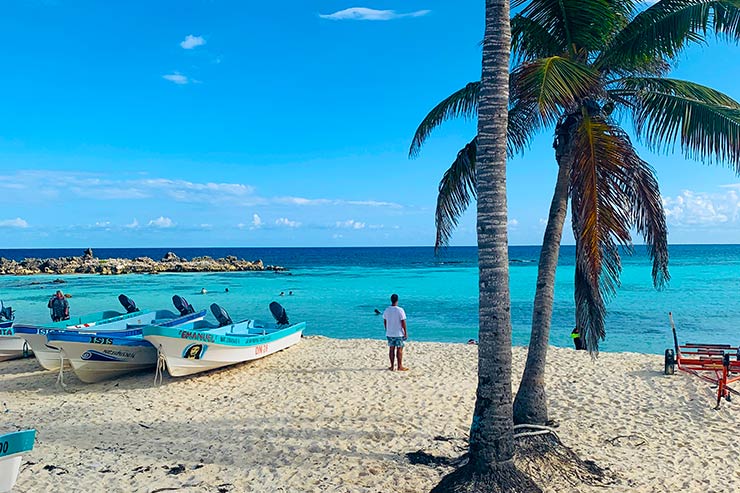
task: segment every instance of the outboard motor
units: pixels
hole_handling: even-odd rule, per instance
[[[287,314],[284,308],[279,303],[275,302],[271,302],[269,306],[270,311],[277,322],[278,325],[289,325],[290,323],[288,319]]]
[[[6,307],[5,307],[3,302],[1,300],[0,303],[0,320],[12,321],[14,318],[14,313],[11,307],[10,306]]]
[[[212,313],[219,323],[219,327],[223,327],[234,323],[226,311],[216,303],[213,303],[210,307]]]
[[[180,315],[184,316],[195,313],[194,307],[188,303],[186,299],[178,295],[174,295],[172,298],[172,301],[177,310],[179,311]]]
[[[127,313],[131,313],[139,311],[134,301],[125,295],[121,293],[118,298],[119,301],[126,311]]]

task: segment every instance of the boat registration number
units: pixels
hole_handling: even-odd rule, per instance
[[[268,344],[261,344],[263,345],[259,345],[255,346],[255,355],[259,355],[264,354],[268,352]]]
[[[0,454],[4,454],[7,453],[9,446],[9,442],[7,441],[3,441],[5,442],[0,442]]]

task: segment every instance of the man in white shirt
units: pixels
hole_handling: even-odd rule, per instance
[[[389,348],[390,370],[393,371],[395,362],[397,360],[397,371],[407,371],[408,369],[402,365],[403,352],[403,348],[407,339],[407,332],[406,315],[404,309],[398,306],[398,294],[391,294],[391,306],[387,307],[383,313],[384,325]]]

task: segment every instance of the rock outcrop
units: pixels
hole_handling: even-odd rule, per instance
[[[262,260],[248,261],[232,256],[216,259],[206,256],[193,258],[189,261],[179,257],[174,252],[168,252],[159,262],[147,257],[140,257],[133,259],[116,258],[102,259],[94,257],[92,250],[87,248],[82,256],[41,259],[33,258],[27,258],[21,261],[10,260],[0,257],[0,275],[70,274],[90,274],[115,275],[136,273],[189,272],[270,271],[285,271],[284,267],[263,264]]]

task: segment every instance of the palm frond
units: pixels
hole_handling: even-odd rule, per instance
[[[628,170],[629,177],[628,202],[631,206],[632,218],[632,225],[643,237],[650,257],[653,263],[652,272],[653,283],[656,289],[663,289],[670,279],[668,268],[669,255],[668,250],[667,229],[665,213],[655,172],[652,167],[633,152],[632,156],[627,156],[626,163],[630,166]]]
[[[542,127],[538,107],[531,101],[517,100],[510,107],[508,112],[507,139],[507,150],[510,158],[518,153],[523,154],[533,137]]]
[[[574,108],[580,100],[590,97],[597,97],[601,94],[599,74],[586,65],[558,56],[555,56],[521,64],[510,74],[510,99],[512,107],[518,104],[535,105],[539,112],[540,122],[543,127],[554,124],[563,112]]]
[[[708,162],[717,161],[731,164],[740,174],[740,103],[720,92],[704,86],[683,80],[639,77],[618,80],[619,87],[608,92],[630,102],[636,133],[647,145],[656,150],[667,150],[679,141],[684,154],[688,157]]]
[[[570,54],[600,50],[604,47],[611,36],[626,23],[626,14],[634,9],[634,3],[626,0],[514,0],[511,6],[515,8],[527,3],[521,14],[550,35],[553,39],[562,40],[558,43],[564,46]],[[540,35],[540,40],[545,38]]]
[[[630,70],[656,59],[674,59],[688,44],[705,42],[707,34],[712,31],[721,36],[735,41],[740,40],[740,2],[736,0],[660,0],[639,14],[616,35],[595,62],[595,66],[602,70],[619,71]]]
[[[632,217],[626,194],[630,187],[625,159],[633,153],[632,147],[624,138],[624,132],[602,117],[588,115],[585,110],[572,136],[574,153],[571,180],[572,223],[576,242],[576,263],[581,290],[576,293],[577,312],[589,351],[598,351],[598,340],[603,337],[605,310],[602,305],[613,296],[618,286],[621,269],[620,246],[631,251],[632,243],[629,229]]]
[[[597,285],[595,286],[590,282],[581,266],[576,263],[575,270],[574,296],[576,311],[576,324],[579,328],[581,332],[581,336],[585,342],[586,348],[591,354],[598,354],[599,346],[599,342],[604,340],[606,334],[605,329],[605,320],[607,312],[605,304]]]
[[[477,137],[467,144],[463,149],[459,151],[457,157],[440,181],[435,217],[436,229],[435,252],[448,245],[453,231],[457,225],[460,218],[476,195],[476,182],[475,167],[477,147]]]
[[[413,157],[417,156],[425,140],[435,128],[445,121],[458,117],[473,118],[477,115],[478,99],[480,86],[480,82],[471,82],[445,99],[433,108],[422,121],[415,132],[409,152],[409,156]]]
[[[511,20],[511,37],[512,41],[511,50],[512,55],[517,64],[524,62],[557,55],[563,55],[567,53],[568,49],[564,39],[554,36],[547,28],[536,21],[524,16],[521,14],[516,14]]]

